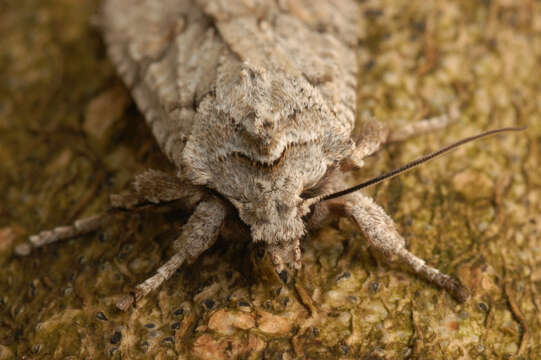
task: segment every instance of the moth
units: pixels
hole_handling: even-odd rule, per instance
[[[358,18],[361,14],[356,1],[298,0],[105,0],[101,13],[100,24],[110,57],[136,102],[162,151],[177,169],[173,175],[153,169],[136,176],[132,191],[111,197],[111,207],[107,212],[34,235],[15,249],[18,254],[26,255],[34,248],[94,231],[103,226],[113,213],[182,200],[193,213],[174,244],[176,253],[149,278],[119,300],[116,307],[125,310],[167,280],[184,264],[195,260],[216,241],[227,218],[234,216],[250,230],[252,241],[264,245],[278,276],[300,269],[302,260],[300,242],[310,227],[316,226],[328,215],[348,216],[357,224],[371,247],[389,260],[405,264],[413,273],[446,290],[458,301],[466,301],[470,293],[458,280],[432,267],[406,249],[404,240],[390,217],[369,197],[356,191],[396,175],[462,144],[490,134],[519,129],[511,128],[495,130],[465,139],[411,163],[349,189],[343,179],[346,172],[364,165],[362,159],[377,152],[384,144],[445,127],[450,121],[446,115],[412,124],[394,131],[375,121],[370,121],[355,130],[357,65],[356,55]]]

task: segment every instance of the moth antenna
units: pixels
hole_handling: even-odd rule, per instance
[[[474,136],[468,137],[456,142],[424,156],[400,167],[375,177],[362,183],[347,189],[326,195],[323,195],[314,199],[315,201],[310,201],[310,203],[314,203],[317,201],[322,201],[333,199],[346,195],[364,188],[370,186],[377,184],[383,181],[396,176],[412,169],[434,158],[451,151],[463,145],[485,137],[505,132],[518,131],[526,130],[527,126],[523,127],[512,127],[490,130]]]

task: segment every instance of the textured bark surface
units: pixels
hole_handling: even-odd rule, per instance
[[[306,294],[300,288],[280,286],[265,277],[266,267],[252,268],[248,243],[220,241],[194,264],[184,267],[158,290],[125,314],[114,309],[115,298],[152,274],[173,252],[172,243],[189,215],[180,211],[124,216],[101,232],[40,249],[24,259],[13,256],[13,248],[29,234],[99,212],[106,207],[108,194],[125,188],[134,175],[148,168],[171,169],[106,57],[100,36],[89,23],[98,3],[84,0],[24,0],[0,6],[0,69],[0,323],[0,359],[103,358],[296,358],[375,358],[462,359],[541,358],[541,186],[539,171],[541,159],[541,93],[539,87],[541,47],[541,3],[532,1],[440,2],[383,0],[362,2],[363,12],[358,94],[360,120],[369,113],[393,127],[457,108],[462,112],[457,124],[440,133],[393,145],[369,160],[365,169],[350,179],[353,183],[404,163],[451,141],[496,127],[529,124],[527,132],[484,140],[368,191],[398,223],[411,251],[444,271],[456,274],[473,292],[472,300],[460,306],[442,291],[409,274],[388,267],[369,252],[359,230],[348,219],[330,223],[303,241],[304,274],[298,278],[318,310],[312,317],[302,300]]]

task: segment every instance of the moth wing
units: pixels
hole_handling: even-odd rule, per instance
[[[331,109],[337,116],[341,125],[348,128],[353,126],[355,117],[357,62],[355,53],[357,44],[360,9],[356,2],[348,0],[329,1],[325,0],[292,0],[279,2],[279,6],[269,1],[252,2],[250,7],[243,1],[200,0],[199,3],[206,14],[213,19],[225,43],[241,60],[266,69],[273,70],[279,69],[291,74],[304,77],[315,88],[319,90]]]
[[[186,141],[191,131],[197,105],[205,95],[211,92],[215,81],[217,63],[224,46],[209,20],[190,0],[106,0],[102,9],[101,24],[108,52],[118,72],[131,90],[136,103],[144,116],[162,150],[177,167],[181,167],[181,155]]]

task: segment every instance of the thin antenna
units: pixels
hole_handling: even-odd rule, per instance
[[[499,133],[525,130],[527,126],[522,127],[512,127],[490,130],[477,135],[466,138],[442,148],[391,171],[383,174],[357,185],[347,189],[319,197],[318,201],[323,201],[332,199],[346,195],[366,187],[374,185],[412,169],[423,163],[428,161],[438,156],[448,152],[460,146],[478,139]]]

